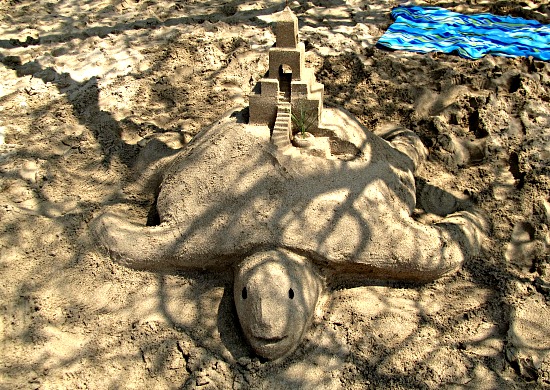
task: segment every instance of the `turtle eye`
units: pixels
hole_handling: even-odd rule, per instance
[[[243,287],[242,292],[241,294],[243,299],[247,299],[247,288],[245,287]]]
[[[290,288],[288,294],[289,294],[289,298],[292,299],[294,298],[294,292],[292,288]]]

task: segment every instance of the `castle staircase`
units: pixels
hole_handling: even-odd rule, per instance
[[[291,109],[290,103],[283,103],[279,102],[277,106],[277,115],[271,139],[271,141],[274,145],[276,150],[275,158],[288,170],[292,170],[293,164],[301,155],[297,148],[293,146],[291,142],[292,132]]]
[[[274,127],[271,139],[273,144],[276,146],[279,151],[284,153],[284,151],[290,148],[293,148],[291,142],[291,107],[290,103],[282,103],[280,102],[277,106],[277,113]]]
[[[279,91],[278,94],[278,102],[281,103],[290,103],[290,94],[283,91]]]

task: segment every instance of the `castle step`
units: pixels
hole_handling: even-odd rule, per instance
[[[290,102],[290,97],[287,97],[285,93],[286,92],[281,92],[279,91],[278,95],[278,99],[280,103],[285,102],[285,103]]]
[[[273,131],[271,139],[272,141],[280,151],[285,150],[289,147],[291,147],[290,139],[291,123],[291,107],[289,103],[282,103],[277,106],[277,114]]]

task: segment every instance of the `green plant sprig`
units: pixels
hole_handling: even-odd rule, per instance
[[[305,138],[305,134],[313,125],[315,121],[315,114],[314,110],[309,109],[305,108],[303,104],[300,104],[298,108],[299,111],[298,116],[291,112],[291,118],[293,123],[298,130],[301,134],[302,138]]]

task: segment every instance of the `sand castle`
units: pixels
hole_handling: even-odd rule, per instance
[[[269,51],[269,69],[265,77],[260,80],[253,90],[249,97],[250,116],[249,123],[253,125],[266,125],[273,129],[272,140],[276,143],[290,143],[293,137],[292,132],[291,114],[298,116],[302,113],[307,113],[309,122],[309,129],[313,131],[318,128],[323,108],[324,85],[316,82],[313,69],[305,66],[305,46],[303,42],[299,42],[298,27],[298,19],[288,6],[280,14],[275,24],[276,43]]]
[[[468,210],[456,210],[438,223],[425,225],[412,218],[416,203],[415,169],[426,159],[427,152],[417,135],[399,127],[385,140],[367,130],[350,113],[334,108],[326,108],[320,133],[330,134],[330,145],[349,144],[357,151],[351,158],[339,158],[336,148],[327,147],[325,156],[291,146],[291,112],[305,108],[313,112],[314,126],[319,126],[322,109],[323,86],[315,82],[313,72],[304,66],[304,45],[298,43],[297,19],[287,7],[276,24],[277,44],[269,51],[270,69],[250,97],[250,124],[268,125],[274,130],[270,138],[264,127],[241,123],[233,114],[197,135],[190,145],[176,154],[162,172],[162,183],[157,196],[158,226],[139,225],[116,213],[104,213],[91,224],[94,234],[115,262],[134,268],[152,270],[217,269],[234,269],[234,300],[243,333],[256,354],[268,359],[278,359],[291,353],[301,341],[310,324],[326,277],[343,277],[403,280],[419,282],[432,280],[454,270],[465,260],[479,253],[485,226],[483,218]],[[287,64],[292,73],[284,70]]]

